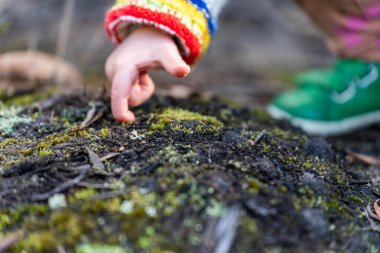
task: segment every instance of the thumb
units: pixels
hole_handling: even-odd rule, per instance
[[[189,65],[183,60],[178,51],[174,52],[164,55],[160,61],[160,62],[163,67],[167,72],[176,77],[184,77],[188,75],[190,73],[191,69]]]

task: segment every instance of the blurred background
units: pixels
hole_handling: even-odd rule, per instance
[[[263,105],[275,94],[281,90],[291,87],[294,74],[302,70],[312,67],[321,67],[327,65],[332,59],[324,45],[322,36],[312,25],[306,17],[291,0],[231,0],[221,15],[219,29],[216,35],[210,52],[201,63],[195,66],[192,73],[189,77],[180,80],[170,77],[164,73],[153,73],[157,86],[166,88],[178,84],[185,84],[199,91],[204,91],[223,96],[250,106]],[[0,52],[19,49],[36,49],[60,55],[80,69],[88,81],[96,80],[104,83],[103,64],[114,47],[105,35],[103,28],[104,13],[113,4],[112,0],[0,0]]]

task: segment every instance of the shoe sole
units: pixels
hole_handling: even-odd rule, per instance
[[[283,110],[270,104],[267,108],[267,112],[275,119],[282,120],[288,120],[293,126],[298,127],[308,134],[313,135],[331,136],[335,135],[339,135],[347,133],[380,122],[380,111],[376,111],[349,118],[339,121],[320,121],[310,120],[294,117],[290,114]]]

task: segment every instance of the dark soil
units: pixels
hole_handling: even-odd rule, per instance
[[[44,108],[28,107],[12,114],[10,107],[2,108],[3,120],[17,119],[21,122],[0,132],[0,237],[8,238],[18,232],[22,235],[20,240],[12,246],[9,252],[217,252],[380,252],[379,223],[372,219],[370,224],[364,211],[369,203],[380,197],[379,177],[380,169],[349,158],[348,149],[378,156],[380,150],[380,130],[375,127],[352,135],[328,139],[309,137],[288,126],[286,122],[274,122],[260,108],[252,111],[242,108],[233,108],[215,99],[206,101],[198,96],[183,100],[158,96],[136,110],[138,122],[128,125],[113,121],[107,101],[101,96],[82,94],[76,96],[58,96],[50,106],[45,102]],[[87,116],[96,117],[92,122],[80,125]]]

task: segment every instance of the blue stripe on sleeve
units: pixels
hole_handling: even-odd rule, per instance
[[[208,23],[209,31],[212,36],[217,28],[217,25],[215,20],[214,20],[208,7],[204,1],[202,0],[186,0],[189,1],[193,4],[196,5],[201,12],[204,13],[206,19]]]

